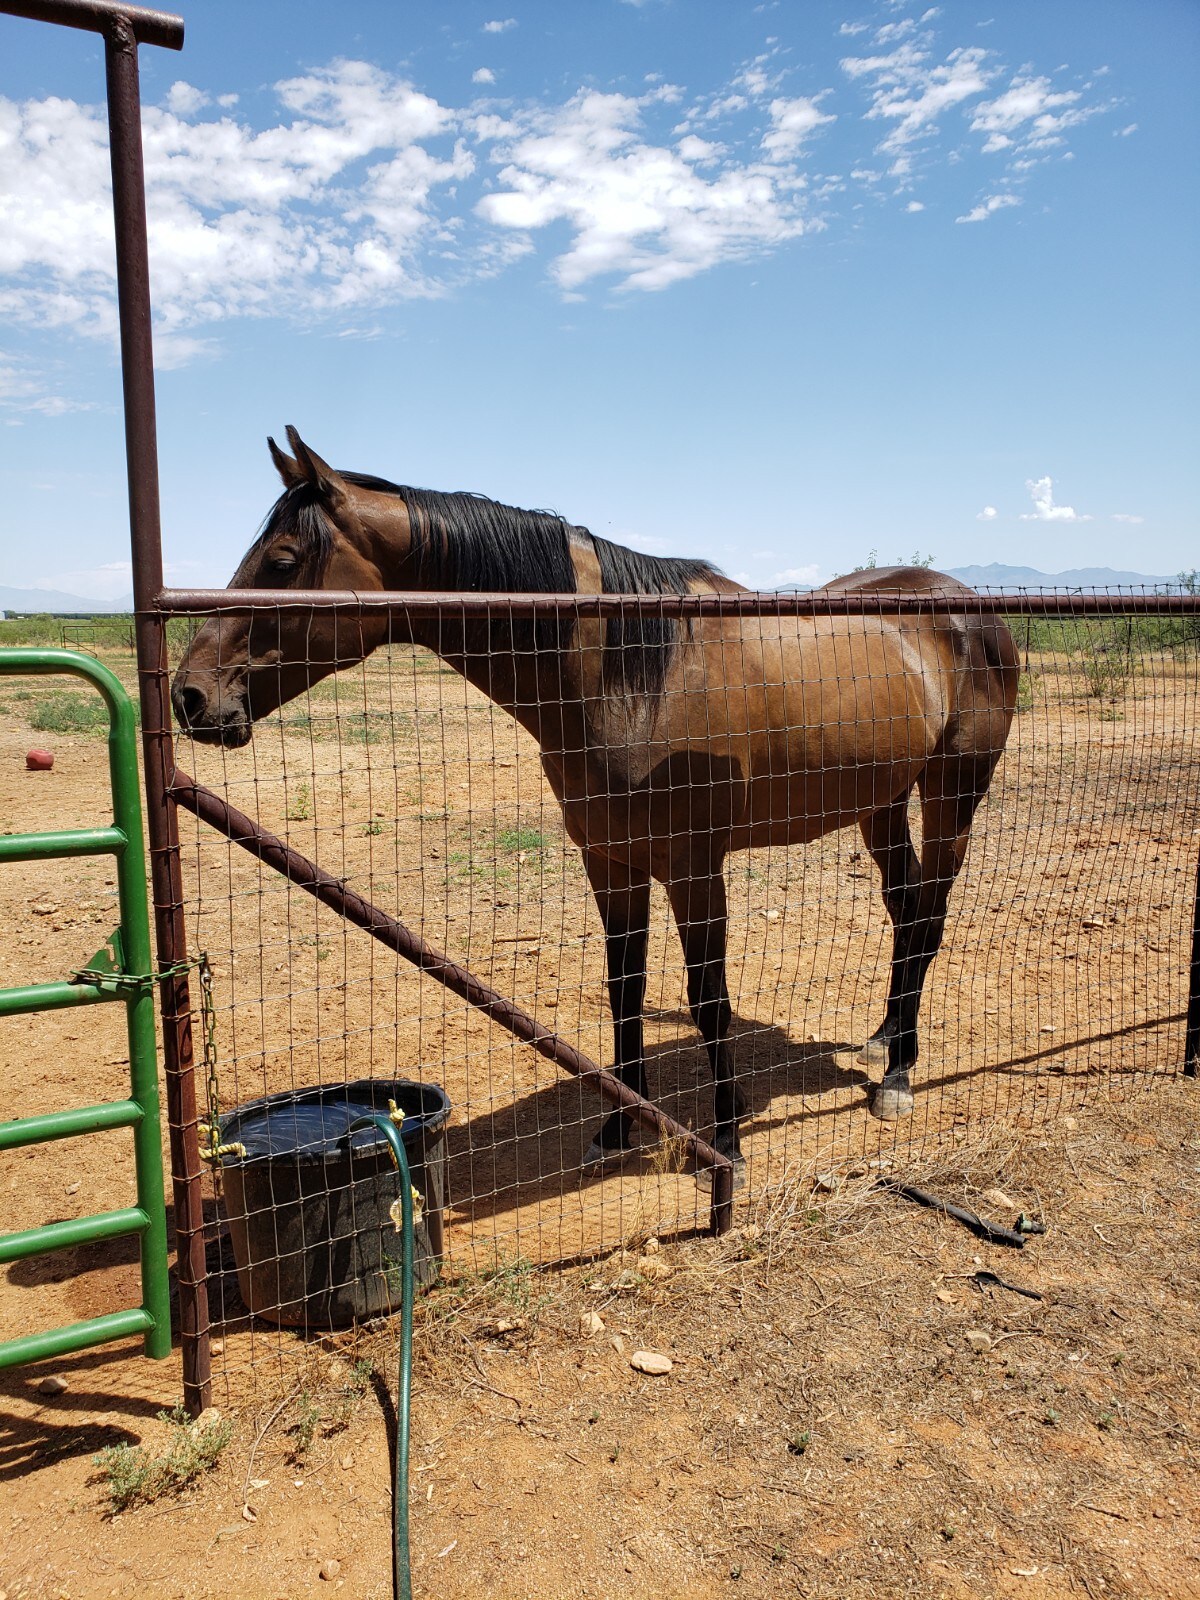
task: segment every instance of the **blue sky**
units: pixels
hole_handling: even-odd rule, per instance
[[[358,0],[200,0],[188,7],[185,51],[142,50],[165,543],[170,577],[180,584],[224,584],[278,489],[263,442],[290,422],[332,463],[438,489],[475,489],[507,502],[555,509],[597,532],[657,553],[704,555],[752,586],[821,580],[867,559],[931,554],[940,567],[998,560],[1052,571],[1093,564],[1167,575],[1196,564],[1196,151],[1200,12],[1193,0],[957,0],[941,7],[697,0],[388,4]],[[0,16],[0,582],[111,599],[128,591],[126,518],[100,47],[94,37]]]

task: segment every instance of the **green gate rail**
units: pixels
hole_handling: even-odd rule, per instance
[[[88,681],[103,696],[109,715],[108,753],[113,816],[112,826],[0,836],[0,864],[109,853],[115,858],[120,922],[105,946],[70,980],[0,990],[0,1018],[97,1003],[122,1002],[126,1009],[131,1084],[129,1098],[0,1123],[0,1153],[58,1139],[124,1127],[132,1129],[137,1192],[136,1206],[0,1235],[0,1265],[56,1250],[137,1233],[140,1237],[142,1305],[0,1343],[0,1369],[51,1358],[138,1333],[143,1334],[146,1355],[161,1359],[171,1350],[165,1205],[158,1088],[154,994],[134,710],[118,677],[94,658],[64,649],[0,649],[0,676],[75,675]]]

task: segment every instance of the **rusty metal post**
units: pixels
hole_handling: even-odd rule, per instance
[[[122,363],[137,656],[140,691],[147,820],[158,961],[163,970],[175,969],[187,958],[177,817],[167,791],[173,764],[165,619],[153,607],[163,584],[149,275],[136,28],[126,16],[107,17],[104,29]],[[195,1416],[210,1402],[211,1378],[201,1163],[198,1148],[189,985],[186,972],[178,972],[160,984],[165,1082],[173,1188],[185,1408]]]
[[[1193,908],[1193,920],[1184,1060],[1183,1074],[1194,1079],[1200,1074],[1200,860],[1198,862]]]

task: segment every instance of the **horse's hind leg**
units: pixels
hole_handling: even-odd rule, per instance
[[[678,927],[685,960],[689,1003],[693,1018],[705,1042],[714,1078],[714,1149],[734,1162],[734,1186],[744,1183],[744,1161],[740,1149],[738,1120],[746,1108],[736,1082],[732,1047],[727,1037],[732,1015],[726,980],[727,906],[722,866],[698,868],[696,876],[671,881],[667,890]],[[698,1174],[701,1181],[710,1175]]]
[[[888,999],[884,1021],[863,1045],[858,1058],[863,1066],[887,1066],[889,1044],[899,1027],[901,985],[913,920],[916,914],[921,877],[920,863],[912,841],[908,818],[908,806],[911,790],[907,790],[887,806],[863,819],[860,825],[865,844],[881,873],[884,902],[893,925],[893,951]]]
[[[871,1100],[871,1114],[884,1120],[895,1120],[910,1114],[914,1104],[909,1074],[918,1057],[918,1014],[925,977],[943,937],[949,894],[965,856],[971,823],[992,775],[999,754],[933,761],[919,782],[922,792],[922,850],[916,906],[903,938],[903,952],[893,972],[889,1016],[895,1006],[895,1030],[888,1039],[888,1063],[884,1078]]]
[[[642,1096],[647,1092],[643,1050],[643,1009],[646,980],[646,952],[650,895],[650,877],[595,851],[585,851],[585,865],[605,930],[609,994],[614,1033],[614,1075]],[[616,1159],[631,1147],[632,1120],[626,1112],[614,1111],[604,1122],[582,1160],[585,1169]]]

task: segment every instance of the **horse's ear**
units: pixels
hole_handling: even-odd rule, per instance
[[[288,441],[296,455],[296,464],[300,471],[303,479],[315,488],[331,509],[345,498],[345,485],[339,474],[306,445],[293,426],[289,425],[286,430]]]
[[[286,489],[291,489],[306,481],[305,474],[296,461],[295,461],[280,449],[272,437],[268,437],[267,443],[274,464]]]

